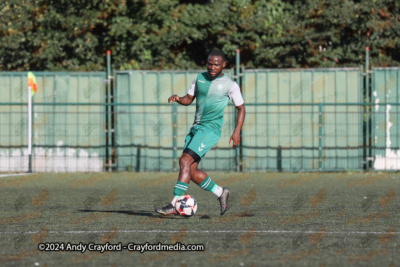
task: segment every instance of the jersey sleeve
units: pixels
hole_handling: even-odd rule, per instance
[[[188,91],[187,94],[194,96],[195,96],[195,95],[197,91],[197,85],[196,80],[197,82],[197,76],[196,76],[193,81],[191,86]]]
[[[244,102],[243,98],[242,97],[242,93],[241,95],[240,89],[237,83],[235,81],[234,83],[230,90],[228,94],[229,97],[233,102],[235,106],[239,106],[243,104]]]

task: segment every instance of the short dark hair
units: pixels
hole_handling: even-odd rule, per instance
[[[221,50],[217,49],[213,49],[209,54],[208,56],[220,56],[222,59],[224,63],[226,60],[225,55]]]

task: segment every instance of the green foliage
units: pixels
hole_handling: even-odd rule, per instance
[[[371,50],[371,64],[378,66],[400,65],[400,8],[396,0],[308,0],[304,1],[286,0],[254,1],[248,0],[204,0],[200,1],[168,0],[161,1],[155,0],[14,0],[0,2],[0,70],[74,70],[79,71],[104,70],[106,50],[112,50],[112,64],[117,69],[193,69],[204,68],[208,52],[214,48],[222,49],[227,55],[229,66],[233,67],[236,49],[241,49],[241,61],[248,68],[338,67],[349,66],[358,66],[365,61],[365,47],[369,46]]]
[[[279,63],[292,67],[324,67],[347,66],[358,66],[365,62],[365,49],[368,45],[371,50],[371,64],[384,66],[391,65],[399,65],[400,61],[399,54],[394,51],[398,48],[400,44],[398,36],[400,32],[399,13],[399,6],[395,6],[395,1],[381,0],[371,0],[349,1],[344,0],[314,1],[308,0],[302,3],[293,0],[294,11],[284,37],[282,58]]]

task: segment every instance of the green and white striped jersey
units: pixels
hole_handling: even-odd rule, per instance
[[[223,114],[227,106],[230,99],[231,99],[236,107],[244,103],[238,84],[225,75],[215,78],[214,80],[210,79],[208,73],[204,72],[205,73],[198,74],[194,80],[187,94],[194,96],[196,99],[196,110],[194,122],[192,128],[198,125],[204,125],[217,134],[221,136],[223,121]]]

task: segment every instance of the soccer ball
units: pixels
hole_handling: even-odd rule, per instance
[[[188,195],[183,195],[177,199],[175,206],[177,212],[181,215],[187,217],[193,216],[196,212],[197,210],[197,202],[192,196]]]

